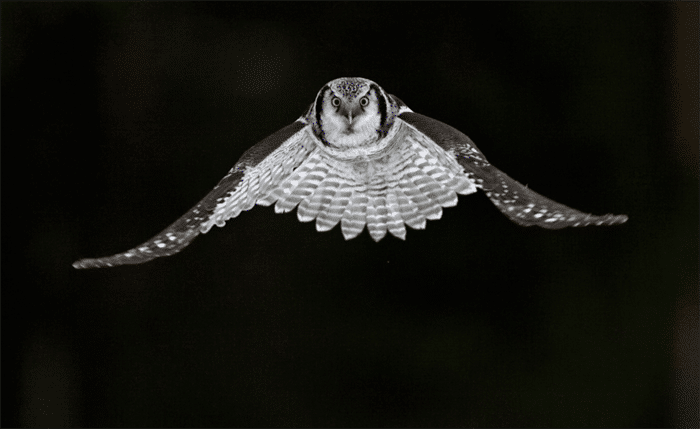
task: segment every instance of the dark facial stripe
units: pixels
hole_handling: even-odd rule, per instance
[[[314,133],[325,145],[329,144],[325,138],[323,134],[321,121],[321,115],[323,107],[323,102],[328,93],[331,91],[328,85],[325,85],[319,93],[315,103],[315,123],[312,129]]]
[[[321,114],[323,106],[323,101],[326,96],[326,92],[330,90],[327,84],[322,89],[319,94],[316,100],[315,111],[315,117],[317,126],[320,128],[321,122]]]
[[[384,94],[382,90],[375,84],[371,84],[370,88],[375,91],[376,96],[378,101],[378,109],[380,113],[380,124],[379,131],[382,136],[386,135],[388,131],[387,122],[387,102]]]

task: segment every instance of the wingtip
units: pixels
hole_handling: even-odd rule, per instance
[[[629,219],[627,215],[611,215],[611,217],[608,223],[611,225],[616,225],[626,223]]]
[[[592,215],[588,215],[586,220],[580,224],[575,226],[587,226],[591,225],[600,226],[610,226],[619,225],[625,223],[628,219],[628,215],[619,215],[608,214],[599,216]]]
[[[75,261],[72,265],[72,267],[76,269],[82,269],[97,268],[103,266],[103,265],[98,264],[95,259],[81,259],[77,261]]]
[[[81,259],[74,262],[73,261],[72,267],[76,269],[82,269],[89,268],[88,260],[86,259]]]

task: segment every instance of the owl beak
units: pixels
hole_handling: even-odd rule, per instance
[[[351,107],[345,106],[344,106],[340,109],[339,113],[343,116],[347,117],[348,119],[349,124],[352,124],[353,119],[357,117],[361,112],[362,110],[359,104]]]

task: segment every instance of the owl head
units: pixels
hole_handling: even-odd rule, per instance
[[[314,103],[307,114],[307,120],[313,124],[313,130],[316,136],[325,144],[337,149],[354,149],[374,145],[387,135],[393,124],[398,111],[398,107],[379,85],[369,79],[348,77],[336,79],[326,84],[319,92]]]

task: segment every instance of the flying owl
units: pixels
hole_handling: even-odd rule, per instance
[[[414,112],[395,96],[388,94],[373,81],[362,78],[339,78],[328,83],[319,91],[314,102],[300,118],[250,148],[210,193],[188,212],[152,239],[123,253],[101,258],[79,260],[72,265],[76,268],[93,268],[142,263],[160,257],[175,254],[190,244],[193,239],[256,205],[273,205],[276,213],[291,212],[296,206],[298,219],[302,222],[315,221],[317,231],[329,231],[338,224],[346,241],[358,236],[366,226],[371,237],[378,242],[388,233],[403,240],[406,236],[406,225],[416,229],[425,229],[427,219],[440,220],[443,208],[457,205],[458,194],[467,195],[481,189],[499,210],[512,221],[523,226],[534,225],[549,229],[594,225],[613,225],[627,222],[627,216],[609,214],[602,216],[586,214],[546,198],[513,179],[492,165],[468,137],[449,125]]]

